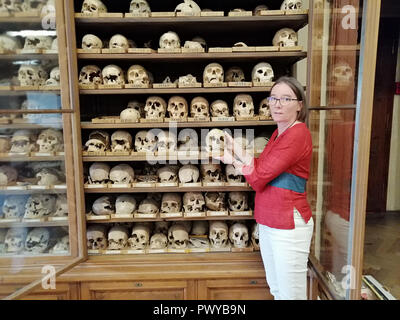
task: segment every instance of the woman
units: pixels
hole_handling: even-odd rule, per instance
[[[260,249],[271,294],[278,300],[302,300],[307,298],[307,266],[310,244],[313,231],[313,222],[311,210],[307,202],[305,188],[308,177],[312,151],[311,135],[305,123],[307,115],[307,108],[305,96],[302,86],[296,79],[289,77],[283,77],[278,79],[272,88],[268,99],[272,118],[277,123],[277,127],[259,158],[254,158],[241,150],[229,134],[225,133],[225,151],[224,156],[218,159],[227,164],[231,164],[244,175],[247,181],[256,192],[254,216],[259,225]]]

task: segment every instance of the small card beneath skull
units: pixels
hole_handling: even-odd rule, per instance
[[[168,49],[162,48],[158,48],[157,52],[163,54],[171,54],[182,53],[182,52],[181,48]]]
[[[46,222],[46,219],[44,218],[23,218],[21,221],[21,222],[26,223],[35,223]]]
[[[8,219],[0,219],[0,224],[16,223],[21,222],[21,219],[18,219],[10,218]]]
[[[225,183],[223,182],[203,182],[203,186],[208,187],[221,187],[225,185]]]
[[[182,217],[184,213],[180,212],[165,213],[161,212],[160,215],[161,218],[173,218]]]
[[[200,17],[201,15],[200,13],[196,14],[188,14],[184,12],[176,12],[176,16],[179,17]]]
[[[203,84],[204,88],[213,88],[228,87],[228,83],[222,82],[220,83],[205,83]]]
[[[178,182],[172,182],[168,183],[164,182],[162,183],[156,183],[156,187],[178,187]]]
[[[235,117],[211,117],[211,120],[214,121],[235,121]]]
[[[163,248],[165,249],[149,249],[145,250],[148,251],[146,252],[150,254],[155,253],[166,253],[168,252],[167,248]]]
[[[93,12],[89,13],[75,13],[75,18],[98,18],[99,16],[98,12]]]
[[[208,122],[210,121],[210,117],[188,117],[188,122]]]
[[[93,123],[115,123],[115,121],[120,119],[120,117],[118,116],[103,116],[105,117],[100,117],[94,118],[90,121]]]
[[[98,89],[122,89],[126,86],[123,84],[119,85],[117,84],[113,85],[115,84],[99,84],[98,87]]]
[[[236,116],[236,121],[258,121],[259,119],[259,117],[258,116],[246,117],[242,117]]]
[[[106,151],[106,155],[109,156],[129,156],[131,154],[130,151]]]
[[[101,254],[102,252],[102,250],[88,249],[88,254]]]
[[[168,247],[168,252],[173,253],[189,253],[189,249],[188,248],[182,249],[176,249]]]
[[[99,13],[99,17],[112,18],[123,18],[124,16],[124,14],[122,13],[109,12],[105,13]]]
[[[12,88],[16,91],[37,91],[39,90],[39,86],[15,86]]]
[[[219,17],[224,16],[224,11],[201,11],[200,16],[203,17]]]
[[[251,244],[247,247],[243,248],[239,248],[232,246],[231,251],[232,252],[250,252],[254,251],[253,248],[253,247]]]
[[[153,83],[153,88],[177,88],[178,84],[176,83]]]
[[[68,221],[68,216],[64,216],[60,217],[48,217],[47,220],[50,221]]]
[[[28,189],[33,190],[46,190],[51,189],[51,186],[47,185],[30,185],[29,184]]]
[[[41,86],[40,85],[39,90],[44,91],[59,91],[61,89],[60,85],[43,85],[45,86]]]
[[[229,211],[230,216],[252,216],[253,214],[251,210],[247,210],[249,211]]]
[[[206,212],[185,212],[184,215],[185,218],[191,218],[204,217],[206,216]]]
[[[44,54],[58,54],[58,50],[54,49],[43,49],[42,52]]]
[[[185,83],[178,83],[178,87],[181,88],[200,88],[202,87],[202,83],[196,82],[198,83],[183,84]]]
[[[239,47],[232,47],[232,52],[254,52],[256,51],[256,47],[254,46],[241,47],[237,46]]]
[[[133,186],[129,183],[122,184],[116,183],[112,183],[114,184],[109,184],[109,188],[130,188]]]
[[[190,183],[184,183],[179,185],[180,188],[189,188],[202,187],[202,183],[200,182],[194,182]]]
[[[107,49],[103,49],[100,51],[104,54],[122,54],[127,52],[128,51],[122,48],[109,48]]]
[[[28,186],[21,186],[16,185],[12,186],[4,186],[4,189],[7,190],[11,191],[12,190],[27,190],[28,188]]]
[[[259,120],[261,121],[265,121],[270,120],[268,121],[273,121],[272,117],[264,116],[259,116]]]
[[[100,54],[102,50],[103,49],[77,49],[77,53],[80,54]]]
[[[145,219],[153,219],[157,218],[157,213],[134,213],[134,217],[136,218]]]
[[[0,17],[2,18],[6,17],[10,17],[12,15],[8,12],[0,12]]]
[[[278,52],[279,50],[279,46],[256,46],[256,52]]]
[[[55,156],[55,152],[31,152],[31,156],[36,157],[48,157]]]
[[[89,221],[104,220],[108,220],[110,219],[110,215],[101,215],[87,214],[86,216],[86,220]]]
[[[79,89],[86,90],[92,90],[97,89],[97,85],[93,84],[79,84]]]
[[[227,216],[229,215],[228,211],[207,211],[207,216],[213,217],[220,216]]]
[[[237,187],[248,187],[248,184],[245,182],[226,182],[225,184],[226,186]]]
[[[212,247],[211,245],[210,249],[210,252],[230,252],[231,250],[231,246],[229,243],[227,246],[223,247]]]
[[[18,49],[17,52],[19,54],[40,54],[42,53],[42,49]]]
[[[148,89],[152,87],[152,85],[150,84],[135,84],[127,83],[129,84],[125,84],[125,88],[128,89]]]
[[[13,90],[13,87],[11,86],[0,86],[0,91],[9,91]]]
[[[92,157],[99,156],[105,156],[106,154],[106,152],[102,151],[104,152],[94,152],[82,151],[82,155],[85,156],[94,156]]]
[[[285,13],[285,11],[283,10],[261,10],[260,12],[260,16],[265,16],[280,15],[284,15]]]
[[[108,188],[108,185],[106,184],[84,184],[84,188],[91,189],[95,189]]]
[[[165,118],[164,121],[167,122],[187,122],[187,118]]]
[[[140,119],[140,122],[143,123],[162,123],[164,122],[164,118],[158,118],[156,119]]]
[[[299,15],[308,14],[308,9],[293,9],[291,10],[286,10],[285,13],[287,15]]]
[[[151,12],[151,17],[176,17],[175,12]]]
[[[151,48],[129,48],[128,51],[128,53],[139,54],[149,54],[156,53],[157,51]]]
[[[144,249],[126,249],[122,250],[122,253],[125,254],[145,254],[146,252],[146,250]]]
[[[135,13],[125,13],[124,17],[127,18],[145,18],[150,17],[150,14],[147,12],[139,12]]]
[[[208,52],[211,53],[232,53],[232,49],[230,46],[229,48],[225,47],[212,47],[210,48],[209,48]]]
[[[252,82],[228,82],[228,87],[252,87]]]
[[[284,52],[299,51],[303,51],[303,47],[301,46],[290,46],[288,47],[281,47],[280,46],[279,51]]]
[[[131,214],[125,214],[117,213],[115,214],[111,214],[111,219],[130,219],[134,218],[134,214],[133,213]]]
[[[253,80],[253,86],[256,87],[272,87],[274,83],[275,82],[254,82]]]
[[[39,17],[40,15],[40,14],[39,10],[31,10],[33,11],[21,12],[14,12],[14,16],[17,17]]]
[[[155,187],[155,183],[141,182],[135,182],[137,183],[133,183],[133,188],[153,188]]]
[[[248,16],[252,16],[252,11],[244,11],[236,12],[232,11],[228,13],[228,16],[233,17],[239,17]]]
[[[121,250],[105,250],[104,249],[103,254],[109,255],[122,254]]]
[[[203,48],[181,48],[182,53],[205,53],[205,49]]]

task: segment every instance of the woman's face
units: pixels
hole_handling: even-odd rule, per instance
[[[275,105],[270,105],[270,109],[273,120],[278,123],[293,123],[297,119],[298,113],[301,109],[302,105],[302,102],[296,100],[292,100],[286,105],[282,105],[280,101],[276,101]],[[280,83],[275,86],[272,90],[270,96],[278,99],[285,98],[298,99],[293,91],[288,85],[284,83]]]

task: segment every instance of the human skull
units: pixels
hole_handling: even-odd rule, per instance
[[[18,79],[20,83],[21,86],[43,86],[48,78],[48,75],[46,71],[40,66],[36,65],[21,65],[18,72]]]
[[[353,80],[353,70],[350,65],[346,62],[342,61],[335,64],[332,75],[331,77],[334,84],[334,85],[341,86],[346,86],[350,85],[352,80]]]
[[[93,163],[89,168],[89,183],[92,184],[103,184],[108,183],[109,179],[110,167],[108,164],[104,163]]]
[[[197,36],[198,37],[195,37],[191,40],[194,42],[198,42],[202,47],[203,48],[206,50],[207,49],[207,45],[206,41],[202,38]]]
[[[155,224],[154,229],[154,233],[162,233],[166,235],[167,235],[170,223],[167,221],[156,221]]]
[[[41,218],[49,216],[55,211],[56,207],[56,196],[48,194],[35,194],[30,196],[25,206],[25,210],[24,219],[30,219]]]
[[[235,66],[228,69],[225,75],[225,81],[228,82],[240,82],[245,81],[245,76],[243,70],[239,67]]]
[[[112,49],[121,49],[128,50],[129,48],[129,44],[128,39],[124,36],[120,34],[114,34],[116,35],[112,36],[109,42],[109,48]]]
[[[273,44],[274,46],[285,47],[290,47],[297,46],[298,41],[298,37],[296,32],[293,29],[289,28],[281,28],[275,35],[273,39]]]
[[[133,168],[129,165],[125,164],[120,164],[113,167],[110,172],[110,178],[113,183],[126,184],[132,183],[134,180],[134,172]]]
[[[183,206],[184,212],[196,213],[197,212],[203,212],[205,203],[204,197],[201,192],[188,192],[183,195]]]
[[[180,40],[179,36],[175,32],[171,31],[168,31],[161,36],[159,40],[159,47],[163,49],[176,49],[181,47]]]
[[[83,1],[81,12],[85,14],[92,14],[105,13],[108,11],[106,6],[99,0],[84,0],[84,3]]]
[[[0,153],[8,153],[10,151],[11,147],[11,138],[8,136],[0,136]]]
[[[167,165],[162,167],[157,170],[157,174],[161,183],[166,183],[177,182],[178,180],[178,167],[176,166],[171,165]]]
[[[56,185],[60,183],[60,179],[59,174],[54,168],[43,168],[38,172],[35,175],[38,180],[37,184],[40,185],[47,186],[51,186]]]
[[[106,66],[102,71],[102,75],[104,84],[107,85],[121,85],[125,84],[125,76],[123,71],[119,66],[111,64],[111,65]]]
[[[263,136],[262,135],[255,137],[251,143],[251,145],[255,152],[262,152],[267,144],[269,140],[267,136]]]
[[[106,226],[99,224],[95,224],[97,225],[90,225],[87,230],[86,232],[87,240],[87,248],[90,249],[95,250],[106,249],[108,245],[108,243],[106,233]]]
[[[117,225],[118,226],[113,226],[108,232],[108,249],[111,250],[120,250],[126,247],[128,242],[128,235],[129,231],[128,230],[125,226]]]
[[[270,118],[271,118],[271,113],[269,105],[268,98],[266,98],[262,100],[259,105],[259,114],[260,116],[264,116]]]
[[[157,145],[156,135],[150,130],[150,131],[141,130],[136,134],[135,139],[135,150],[138,152],[152,152],[156,151]]]
[[[205,202],[208,209],[214,211],[222,211],[226,210],[225,199],[226,194],[223,192],[206,192],[205,195]]]
[[[169,100],[167,110],[170,118],[181,119],[187,118],[188,114],[188,104],[185,98],[181,96],[172,96]]]
[[[193,223],[191,231],[191,235],[206,235],[208,232],[208,221],[206,220],[196,220],[198,221],[193,221]]]
[[[197,78],[194,76],[190,74],[188,74],[184,76],[180,76],[178,79],[178,84],[183,85],[193,85],[197,83]]]
[[[111,136],[111,151],[114,152],[122,152],[131,151],[133,146],[133,140],[131,134],[128,132],[123,130],[119,130],[114,132]]]
[[[82,49],[90,50],[93,49],[102,49],[103,47],[103,43],[101,39],[95,35],[91,34],[86,34],[82,39]]]
[[[228,164],[230,165],[226,165],[225,170],[226,178],[229,183],[239,183],[244,182],[244,176],[237,170],[236,170],[232,164]]]
[[[115,203],[116,213],[117,214],[133,214],[137,209],[137,202],[135,198],[133,196],[129,195],[121,195],[119,196],[118,196]]]
[[[171,131],[163,130],[159,132],[157,136],[158,140],[157,145],[157,151],[160,152],[173,152],[177,151],[177,139],[176,134]]]
[[[89,139],[85,144],[85,146],[88,152],[103,152],[109,149],[110,145],[110,137],[108,133],[104,131],[100,130],[96,130],[98,131],[94,131],[89,134]]]
[[[13,133],[13,135],[11,139],[11,148],[10,152],[13,153],[24,153],[33,151],[35,147],[36,136],[32,131],[26,130],[18,130]]]
[[[179,169],[179,174],[178,172],[180,184],[181,183],[190,183],[194,182],[195,183],[199,181],[199,169],[194,165],[190,164],[186,164]]]
[[[184,129],[179,132],[178,139],[178,151],[198,151],[199,148],[198,143],[198,136],[195,130],[193,129]]]
[[[302,1],[300,0],[284,0],[282,4],[281,5],[280,10],[291,10],[302,9]]]
[[[55,152],[62,151],[64,143],[63,142],[63,135],[62,131],[54,129],[48,129],[44,130],[39,134],[38,139],[36,142],[39,147],[39,152]]]
[[[246,192],[236,191],[232,191],[234,192],[229,192],[228,197],[228,203],[230,211],[243,211],[248,209],[248,195]]]
[[[215,128],[208,132],[206,136],[206,148],[208,152],[220,152],[224,150],[225,139],[224,132],[219,129]]]
[[[254,116],[254,104],[251,95],[245,94],[240,94],[235,97],[234,101],[233,110],[233,114],[237,117],[249,117]]]
[[[259,249],[259,224],[256,222],[254,222],[251,227],[251,241],[253,245],[254,248]]]
[[[268,10],[270,9],[265,5],[258,5],[253,11],[253,15],[256,16],[257,16],[261,15],[261,11]]]
[[[21,196],[15,195],[17,196],[7,196],[2,206],[2,213],[4,216],[4,218],[9,219],[22,218],[25,212],[25,205],[27,201],[27,196]]]
[[[23,0],[1,0],[0,3],[0,12],[7,12],[11,13],[18,12],[22,12],[25,4],[24,4]]]
[[[28,229],[26,228],[9,228],[7,232],[5,240],[5,249],[7,253],[18,253],[22,251],[23,250],[28,231]]]
[[[245,224],[241,223],[234,223],[229,229],[229,238],[233,245],[237,248],[244,248],[248,247],[249,241],[249,237],[248,230]]]
[[[21,45],[17,39],[9,36],[5,34],[1,34],[3,35],[0,35],[0,50],[4,50],[2,51],[13,53],[11,52],[16,52],[17,49],[21,49]],[[1,0],[0,2],[0,6],[1,6]],[[1,12],[1,8],[0,7],[0,12]]]
[[[143,66],[139,65],[132,65],[128,70],[127,74],[128,82],[129,84],[138,85],[147,85],[151,83],[150,79],[149,74]]]
[[[203,49],[202,45],[198,42],[194,41],[185,41],[184,46],[184,48],[191,49]]]
[[[6,165],[2,165],[1,167],[0,165],[0,186],[6,186],[10,184],[11,183],[16,182],[18,177],[18,173],[16,169],[10,166]]]
[[[59,217],[64,217],[68,215],[68,205],[67,196],[63,194],[59,194],[58,196],[57,194],[56,207],[56,208],[52,216]]]
[[[24,46],[23,50],[40,49],[51,49],[53,38],[49,36],[29,36],[25,38]]]
[[[208,164],[201,164],[200,167],[200,172],[202,177],[202,181],[205,182],[221,182],[222,180],[222,172],[221,165],[219,164],[214,164],[210,163]]]
[[[65,235],[65,236],[58,240],[56,244],[54,246],[50,251],[50,253],[54,254],[67,253],[69,250],[69,235]]]
[[[151,13],[151,9],[147,1],[145,0],[132,0],[130,4],[130,7],[129,12],[132,13]]]
[[[115,211],[112,198],[109,196],[103,196],[95,200],[92,206],[92,210],[93,214],[98,215],[109,215],[114,213]]]
[[[146,119],[161,119],[165,118],[166,113],[167,109],[167,105],[166,101],[162,98],[157,96],[151,96],[146,100],[145,109],[145,115]]]
[[[153,234],[150,240],[150,249],[163,249],[167,247],[168,241],[167,236],[163,233],[156,233],[154,234]]]
[[[213,102],[212,102],[210,107],[211,111],[211,115],[214,117],[228,117],[229,115],[229,108],[227,103],[223,100],[217,100]]]
[[[174,224],[169,228],[168,233],[168,242],[170,247],[174,249],[183,249],[187,247],[189,240],[189,235],[187,231],[183,225],[181,224]]]
[[[177,5],[177,6],[175,9],[175,13],[180,12],[186,15],[200,15],[201,9],[197,4],[197,3],[191,0],[184,0],[184,2]]]
[[[48,229],[46,228],[33,228],[28,234],[25,241],[25,251],[31,253],[37,254],[39,253],[43,253],[48,249],[50,238],[50,233]]]
[[[271,65],[269,63],[265,62],[261,62],[254,66],[253,70],[252,71],[252,81],[255,82],[272,82],[274,77],[274,72]]]
[[[208,101],[205,98],[201,97],[196,97],[191,101],[190,112],[190,116],[196,118],[209,117],[210,115],[210,110]]]
[[[100,68],[94,65],[87,65],[82,68],[79,74],[79,83],[85,85],[93,85],[102,84],[103,82],[102,72]]]
[[[140,202],[138,210],[138,213],[153,214],[157,214],[159,211],[159,204],[155,199],[149,198],[145,198]]]
[[[47,85],[54,86],[60,85],[60,70],[58,66],[56,67],[54,67],[50,72],[50,76],[47,80],[45,84]]]
[[[178,193],[164,193],[162,198],[161,207],[161,212],[164,213],[172,213],[181,212],[182,208],[182,202],[181,195]]]
[[[212,247],[217,248],[222,248],[227,246],[229,241],[228,238],[229,232],[228,225],[223,221],[210,221],[209,224],[209,236],[210,242]]]
[[[120,117],[121,121],[126,122],[136,122],[141,118],[141,114],[139,108],[137,108],[129,107],[125,109],[120,113]]]
[[[146,248],[148,246],[150,239],[150,228],[145,224],[141,223],[137,223],[133,226],[132,230],[131,235],[128,241],[130,248],[138,250],[142,250]]]
[[[211,63],[206,66],[203,72],[203,82],[208,84],[212,84],[223,83],[224,79],[224,70],[222,66],[218,63]]]

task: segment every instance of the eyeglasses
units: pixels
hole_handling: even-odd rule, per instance
[[[299,100],[298,99],[286,97],[283,97],[279,99],[274,97],[268,97],[268,99],[267,100],[270,106],[275,106],[277,103],[278,100],[282,106],[286,106],[290,104],[290,102],[295,101]]]

